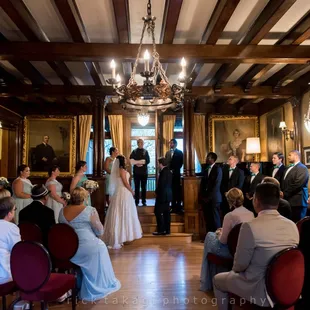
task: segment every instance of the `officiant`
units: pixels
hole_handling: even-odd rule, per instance
[[[140,193],[140,185],[141,187],[141,194],[142,204],[143,206],[147,206],[146,201],[146,189],[148,174],[147,166],[150,162],[150,159],[149,154],[147,150],[143,148],[144,144],[144,143],[143,139],[138,139],[137,142],[138,148],[137,148],[131,152],[130,159],[131,164],[133,167],[133,173],[135,188],[135,202],[137,207],[139,205]]]

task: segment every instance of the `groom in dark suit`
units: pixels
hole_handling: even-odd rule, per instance
[[[229,158],[226,165],[222,168],[222,179],[221,186],[222,202],[221,207],[223,215],[224,216],[229,212],[229,208],[227,200],[225,195],[230,189],[235,187],[241,190],[243,186],[244,182],[244,174],[243,170],[242,170],[237,167],[238,161],[239,161],[237,156],[232,156],[229,157]]]
[[[172,173],[172,212],[175,213],[181,213],[182,211],[181,202],[182,198],[181,181],[181,175],[180,170],[183,165],[183,153],[182,151],[177,149],[177,143],[176,139],[171,139],[170,144],[170,150],[166,152],[165,157],[167,161],[168,165],[169,168]]]
[[[172,175],[171,171],[167,168],[167,161],[164,157],[158,158],[160,172],[157,186],[156,191],[156,200],[154,212],[156,216],[157,224],[157,232],[154,232],[153,235],[163,235],[170,234],[170,203],[172,200]]]
[[[282,190],[284,195],[284,199],[290,203],[292,210],[292,221],[296,222],[301,219],[305,217],[307,212],[308,188],[308,183],[309,175],[307,167],[300,162],[300,153],[296,150],[294,150],[289,153],[288,160],[290,164],[286,169],[284,173],[281,185]]]
[[[217,158],[217,154],[211,152],[207,154],[206,163],[206,169],[203,173],[203,177],[201,181],[200,188],[200,200],[202,204],[202,208],[206,225],[207,231],[215,231],[221,227],[220,212],[220,207],[222,200],[222,196],[220,191],[220,187],[222,179],[222,169],[215,164]]]
[[[282,153],[278,152],[277,152],[273,154],[272,160],[273,166],[274,164],[273,170],[271,176],[276,179],[281,183],[285,169],[284,162],[284,156]]]
[[[260,169],[260,163],[254,162],[250,164],[250,170],[251,174],[245,178],[243,189],[244,197],[245,198],[244,205],[246,208],[254,213],[254,207],[252,202],[255,190],[256,190],[257,185],[261,183],[264,177],[259,171]]]

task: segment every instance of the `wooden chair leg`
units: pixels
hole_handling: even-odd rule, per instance
[[[41,310],[47,310],[47,303],[45,301],[41,301]]]
[[[75,310],[76,308],[77,296],[77,292],[76,288],[73,288],[72,291],[72,301],[71,299],[72,305],[72,310]]]
[[[6,296],[2,296],[2,304],[3,310],[6,310]]]

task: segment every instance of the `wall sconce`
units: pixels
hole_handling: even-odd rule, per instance
[[[255,155],[257,155],[261,153],[260,138],[256,137],[251,137],[246,139],[246,154],[252,154],[253,156],[253,161],[260,161],[258,157],[257,160],[255,160]]]
[[[287,141],[291,138],[292,139],[294,139],[294,130],[291,130],[287,129],[287,127],[285,121],[281,121],[279,127],[282,131],[283,134]]]

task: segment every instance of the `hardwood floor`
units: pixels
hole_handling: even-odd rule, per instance
[[[203,248],[203,243],[194,242],[189,244],[163,245],[135,245],[135,243],[127,245],[122,250],[110,250],[110,255],[116,276],[120,280],[122,287],[119,291],[98,302],[86,304],[79,303],[78,309],[110,309],[117,310],[121,309],[140,310],[144,309],[151,310],[165,309],[170,310],[196,309],[213,310],[217,308],[211,305],[214,301],[213,296],[199,291],[199,280]],[[60,310],[70,310],[71,304],[63,304],[61,305],[50,305],[50,308],[56,308]]]

